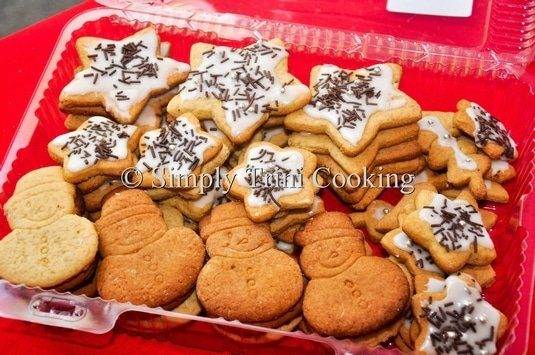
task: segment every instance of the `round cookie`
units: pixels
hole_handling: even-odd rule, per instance
[[[65,215],[49,225],[40,228],[30,229],[15,229],[0,241],[0,277],[12,283],[44,288],[54,288],[61,284],[60,290],[75,287],[77,283],[81,283],[90,276],[90,269],[94,263],[98,248],[98,236],[93,224],[87,219],[74,215]]]
[[[202,242],[195,232],[187,228],[173,228],[168,231],[158,240],[145,246],[138,251],[131,254],[107,256],[100,264],[97,272],[97,288],[102,298],[107,299],[114,299],[121,302],[130,302],[136,304],[142,304],[152,307],[165,306],[180,299],[188,293],[194,285],[204,260],[205,252]]]

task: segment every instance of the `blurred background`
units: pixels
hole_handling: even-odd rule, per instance
[[[50,15],[58,12],[82,1],[80,0],[0,0],[0,37],[3,37],[24,27],[34,23]]]

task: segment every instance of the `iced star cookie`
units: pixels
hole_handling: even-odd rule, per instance
[[[355,227],[360,228],[365,228],[369,236],[373,241],[378,242],[382,240],[383,234],[376,229],[378,222],[384,218],[390,212],[393,207],[390,203],[380,200],[375,200],[369,204],[364,212],[356,212],[349,215]]]
[[[412,303],[414,318],[418,323],[420,332],[415,341],[415,351],[419,353],[431,354],[442,353],[458,353],[462,352],[471,353],[493,354],[497,351],[496,342],[505,332],[507,325],[507,317],[482,298],[480,286],[467,275],[461,274],[461,276],[451,275],[443,282],[443,286],[437,289],[416,294],[413,298]]]
[[[261,141],[268,142],[280,147],[284,147],[287,146],[289,136],[286,131],[283,127],[261,127],[255,134],[248,143],[246,143],[241,146],[233,152],[228,161],[229,166],[235,167],[238,163],[249,145],[255,142],[259,142]]]
[[[53,139],[48,145],[48,151],[51,158],[63,164],[63,174],[66,181],[74,183],[78,183],[98,175],[120,176],[125,169],[134,165],[136,157],[133,153],[136,148],[141,131],[136,126],[119,124],[105,117],[95,116],[90,118],[80,126],[77,130],[63,134]]]
[[[457,112],[454,119],[455,125],[464,132],[474,138],[476,146],[482,150],[493,159],[514,160],[518,155],[516,144],[508,131],[501,122],[478,104],[462,99],[457,104]]]
[[[284,48],[284,43],[277,38],[270,41],[261,41],[243,48],[234,48],[203,43],[195,43],[191,49],[190,59],[192,70],[187,80],[181,87],[180,93],[168,104],[168,112],[175,117],[185,112],[191,112],[201,119],[211,118],[232,142],[239,144],[246,142],[253,136],[256,130],[266,122],[271,115],[285,115],[302,107],[311,99],[309,90],[287,71],[288,52]]]
[[[189,70],[189,65],[167,58],[160,57],[159,48],[159,38],[154,27],[149,27],[121,40],[117,41],[92,37],[80,37],[76,43],[76,49],[81,60],[83,69],[78,71],[72,81],[64,87],[60,95],[60,107],[64,112],[83,114],[83,108],[102,107],[117,121],[123,123],[133,123],[145,106],[148,99],[152,96],[157,95],[175,86],[187,78]]]
[[[454,200],[433,191],[422,190],[417,195],[415,201],[416,210],[410,213],[403,221],[401,225],[403,231],[415,242],[428,250],[436,264],[445,272],[452,273],[457,271],[467,264],[472,265],[487,265],[495,259],[496,253],[493,243],[483,223],[481,215],[477,208],[477,203],[470,194],[464,191]]]
[[[333,65],[322,65],[314,67],[311,73],[310,86],[313,96],[311,102],[302,109],[287,116],[284,122],[285,126],[294,131],[321,134],[327,134],[345,155],[355,156],[367,147],[380,130],[415,123],[421,117],[420,106],[412,99],[397,88],[401,77],[401,66],[394,64],[386,63],[355,70],[346,70]]]
[[[248,214],[253,221],[260,222],[268,220],[281,210],[298,209],[308,208],[313,204],[316,187],[311,180],[311,176],[316,167],[316,159],[315,155],[305,150],[294,148],[281,148],[266,142],[257,142],[250,145],[246,151],[241,162],[229,172],[228,181],[224,181],[224,185],[233,196],[243,200]]]
[[[165,181],[165,186],[172,187],[180,183],[180,187],[194,187],[186,185],[191,183],[190,175],[197,176],[201,173],[210,171],[205,171],[205,167],[209,161],[215,157],[222,150],[222,144],[220,140],[201,130],[199,121],[191,113],[186,113],[162,128],[146,132],[140,140],[139,145],[140,157],[135,167],[143,174],[142,186],[151,186],[155,183],[159,185]],[[225,156],[221,163],[227,158]]]
[[[203,195],[199,198],[195,200],[189,200],[179,196],[177,196],[161,201],[163,205],[173,206],[180,210],[182,214],[195,221],[200,221],[204,216],[208,214],[213,207],[229,201],[225,193],[223,186],[223,181],[228,178],[228,169],[223,166],[217,168],[215,172],[212,175],[211,182],[207,188],[203,191]]]
[[[3,238],[0,242],[0,277],[12,283],[44,288],[53,288],[63,291],[70,289],[85,281],[91,274],[98,248],[98,237],[94,226],[90,221],[82,217],[74,215],[63,215],[52,223],[41,227],[26,229],[15,229]]]
[[[37,169],[26,174],[18,180],[13,194],[3,206],[4,213],[11,229],[28,228],[36,228],[45,226],[55,221],[64,215],[73,214],[78,214],[82,212],[82,206],[77,195],[75,186],[65,181],[63,177],[62,168],[57,166],[48,167]]]
[[[456,186],[464,186],[468,185],[473,194],[479,198],[484,198],[486,191],[483,175],[490,169],[490,160],[486,155],[480,154],[465,154],[461,149],[456,139],[445,126],[443,122],[451,118],[451,114],[447,113],[434,112],[430,113],[424,112],[423,117],[418,123],[421,131],[419,138],[423,150],[428,153],[428,163],[431,169],[439,170],[447,167],[447,178],[448,182]]]

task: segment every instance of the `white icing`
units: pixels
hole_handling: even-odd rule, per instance
[[[424,169],[419,174],[415,175],[414,179],[413,180],[412,185],[418,184],[419,183],[428,182],[430,178],[430,174],[428,170]]]
[[[281,82],[275,74],[275,68],[281,60],[287,58],[288,53],[284,48],[268,42],[257,42],[256,44],[243,48],[233,48],[222,46],[216,46],[211,50],[203,53],[201,62],[197,70],[191,72],[186,82],[181,87],[180,97],[184,100],[191,100],[208,97],[220,100],[225,111],[225,119],[232,136],[237,136],[248,130],[280,104],[288,105],[308,91],[306,86],[296,81],[287,83]],[[244,100],[247,96],[251,100]]]
[[[278,240],[276,244],[276,248],[286,253],[290,254],[294,252],[295,247],[293,244]]]
[[[377,207],[374,211],[373,215],[375,219],[379,221],[380,220],[389,212],[389,209],[384,207]]]
[[[436,193],[431,203],[420,210],[419,217],[430,225],[437,241],[445,248],[450,251],[454,251],[459,250],[463,251],[468,250],[472,244],[490,249],[494,248],[493,243],[488,233],[484,227],[480,213],[471,205],[463,200],[451,200],[441,194]],[[443,216],[444,212],[448,214],[447,218]]]
[[[437,279],[430,277],[427,282],[426,285],[426,292],[435,293],[443,291],[446,286],[446,285],[445,281]]]
[[[489,188],[490,190],[492,186],[492,182],[490,180],[486,180],[485,178],[484,183],[485,184],[487,191]]]
[[[128,125],[118,124],[107,118],[99,116],[93,116],[88,119],[79,129],[59,136],[52,140],[51,144],[57,148],[68,152],[68,161],[65,167],[72,172],[77,172],[90,167],[96,164],[100,161],[113,161],[125,159],[129,153],[128,144],[131,137],[138,127],[132,125]]]
[[[224,179],[228,180],[228,169],[223,166],[218,167],[212,176],[212,184],[205,190],[205,194],[200,198],[196,200],[192,201],[193,206],[200,208],[211,207],[222,203],[228,201],[224,192],[223,183]]]
[[[418,123],[420,129],[433,132],[437,137],[437,141],[440,146],[452,149],[457,166],[462,169],[473,171],[478,167],[474,160],[462,152],[456,140],[442,124],[438,118],[434,116],[424,116]]]
[[[210,135],[197,131],[195,126],[186,119],[182,119],[178,118],[167,126],[160,129],[148,131],[143,136],[140,148],[144,148],[136,167],[141,173],[155,171],[159,173],[168,172],[176,176],[186,176],[194,171],[194,169],[203,163],[205,151],[216,145],[216,141]]]
[[[473,354],[494,354],[496,350],[496,343],[501,315],[499,311],[482,298],[480,288],[477,284],[473,287],[469,286],[459,277],[453,275],[444,280],[446,296],[440,300],[434,300],[430,303],[426,299],[422,305],[428,319],[433,321],[428,323],[428,328],[424,330],[425,334],[425,339],[419,350],[429,354],[457,354],[464,350],[471,349]],[[457,349],[453,349],[453,344],[458,344]],[[452,316],[457,313],[459,317]]]
[[[316,92],[310,104],[304,107],[304,111],[310,116],[316,119],[326,120],[336,128],[347,142],[352,145],[357,145],[362,136],[367,123],[370,117],[377,112],[399,108],[405,104],[406,100],[393,84],[393,73],[391,67],[386,64],[380,64],[356,70],[354,75],[349,76],[351,72],[340,68],[334,65],[324,65],[320,68],[315,86]],[[332,100],[324,101],[325,97],[332,97],[334,92],[342,98],[332,103]]]
[[[394,245],[399,248],[411,254],[411,257],[415,260],[415,264],[420,268],[427,271],[438,273],[442,274],[442,271],[437,267],[428,251],[423,248],[412,241],[408,237],[404,232],[400,232],[394,236],[393,241]]]
[[[509,170],[510,168],[510,166],[508,162],[507,161],[499,160],[492,160],[491,165],[491,170],[490,168],[491,174],[491,175],[495,175],[503,171]]]
[[[90,66],[76,73],[74,79],[62,89],[62,95],[83,95],[91,93],[98,93],[103,96],[105,109],[109,112],[116,112],[123,119],[132,119],[130,111],[133,106],[142,102],[154,91],[169,88],[167,81],[169,76],[176,72],[185,72],[189,70],[189,65],[167,58],[162,58],[155,56],[158,50],[159,40],[156,31],[152,30],[136,36],[119,41],[115,41],[103,39],[94,46],[86,49],[88,57],[93,58]],[[139,43],[143,46],[136,47],[138,51],[132,60],[121,63],[122,53],[126,46],[131,46]],[[111,48],[115,46],[112,52],[106,52],[97,48]],[[124,70],[137,72],[135,73],[124,73]]]
[[[263,144],[248,150],[244,160],[244,166],[236,170],[236,174],[235,183],[252,189],[246,196],[246,202],[252,206],[261,206],[274,203],[279,204],[281,197],[298,193],[303,189],[303,177],[302,172],[304,165],[304,159],[301,153],[291,148],[284,148],[278,151],[273,149],[268,145]]]
[[[217,138],[221,139],[226,137],[222,131],[218,128],[213,120],[203,120],[202,123],[203,128],[210,134]]]
[[[513,155],[516,155],[516,144],[503,124],[478,104],[472,102],[468,108],[465,111],[472,121],[474,123],[475,129],[473,133],[475,141],[477,147],[483,148],[486,143],[486,140],[490,140],[505,145],[508,143],[512,149]],[[480,120],[483,120],[489,128],[482,133]],[[511,160],[515,157],[506,155],[505,151],[501,159]]]

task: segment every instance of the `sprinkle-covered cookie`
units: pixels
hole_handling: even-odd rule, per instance
[[[420,107],[416,102],[397,88],[401,75],[401,69],[399,65],[386,63],[355,70],[346,70],[333,65],[322,65],[314,67],[311,73],[310,85],[313,96],[311,102],[301,110],[287,116],[285,120],[285,126],[292,130],[300,132],[304,131],[319,134],[326,133],[346,155],[353,156],[364,150],[380,129],[405,125],[416,122],[420,116]]]
[[[455,125],[474,138],[476,146],[482,150],[493,159],[514,160],[518,154],[515,142],[506,128],[499,120],[478,104],[464,100],[460,100],[457,104],[458,111],[455,115]]]
[[[449,353],[467,353],[494,354],[497,350],[496,343],[500,336],[504,333],[507,326],[507,318],[482,297],[479,285],[467,275],[461,274],[460,276],[452,275],[434,289],[415,295],[412,301],[414,317],[420,328],[420,333],[415,341],[415,350],[426,354]]]
[[[149,27],[121,40],[117,41],[92,37],[82,37],[77,40],[76,48],[84,69],[77,72],[74,79],[64,87],[60,95],[60,107],[64,112],[81,113],[79,108],[101,106],[120,123],[133,123],[136,119],[150,97],[158,94],[175,86],[186,78],[189,71],[189,65],[167,58],[160,57],[159,49],[160,45],[158,36],[154,27]]]
[[[97,175],[120,176],[123,170],[134,165],[135,159],[134,151],[138,142],[140,132],[137,126],[119,124],[105,117],[95,116],[90,118],[76,130],[59,136],[52,140],[48,145],[48,152],[53,159],[63,164],[63,169],[65,180],[74,183],[81,182]]]
[[[192,112],[199,118],[212,118],[220,129],[236,144],[244,143],[252,137],[257,129],[267,121],[270,115],[283,115],[299,109],[310,100],[310,91],[287,71],[288,52],[284,48],[284,43],[277,39],[269,41],[261,41],[243,48],[235,48],[199,43],[192,45],[190,58],[192,69],[187,81],[181,87],[180,93],[168,104],[168,112],[175,117],[184,112]]]
[[[242,162],[229,172],[229,181],[224,181],[225,187],[230,189],[231,194],[243,200],[247,211],[251,219],[257,222],[265,221],[271,218],[280,210],[308,208],[312,205],[316,188],[311,180],[311,176],[316,166],[316,157],[311,152],[295,148],[281,148],[266,142],[258,142],[250,145],[245,153]]]
[[[416,210],[408,215],[402,222],[402,230],[414,241],[429,251],[437,265],[444,271],[450,273],[458,271],[466,264],[475,265],[488,265],[497,255],[492,241],[483,223],[481,215],[477,208],[477,202],[464,191],[456,199],[452,200],[441,194],[431,191],[423,190],[418,193],[415,202]]]
[[[146,132],[139,142],[140,158],[135,167],[143,174],[143,186],[150,186],[154,183],[161,184],[163,179],[168,187],[172,187],[181,182],[183,188],[189,182],[188,178],[191,174],[196,175],[203,172],[203,166],[218,154],[222,147],[221,141],[201,130],[199,121],[191,113],[186,113],[162,128]]]

